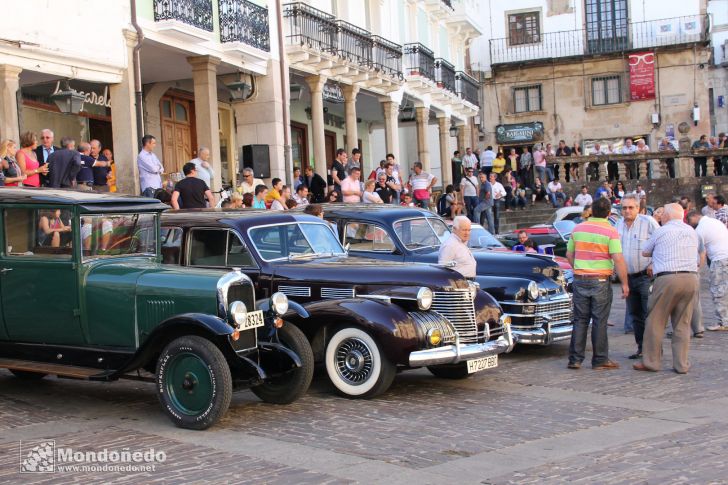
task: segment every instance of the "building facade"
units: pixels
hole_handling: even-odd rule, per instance
[[[707,9],[711,24],[711,33],[712,60],[710,64],[709,79],[709,90],[711,133],[714,137],[721,133],[728,133],[728,3],[724,0],[709,0]]]
[[[556,144],[561,140],[587,148],[598,142],[618,148],[626,137],[642,138],[654,149],[662,136],[680,139],[679,125],[690,127],[689,136],[694,139],[710,132],[709,70],[710,54],[709,21],[704,0],[658,2],[643,0],[594,0],[560,1],[515,0],[507,3],[490,0],[488,34],[476,40],[473,61],[485,81],[485,111],[482,144],[497,145],[504,149],[544,142]]]

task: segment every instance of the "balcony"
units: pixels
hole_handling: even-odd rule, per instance
[[[539,42],[512,45],[509,38],[490,39],[490,62],[493,66],[503,64],[550,60],[554,58],[563,58],[618,53],[635,50],[684,45],[700,42],[708,42],[707,17],[700,15],[695,15],[640,22],[633,22],[622,24],[614,23],[611,29],[603,24],[595,28],[539,34]]]
[[[477,107],[480,107],[479,96],[479,86],[477,81],[466,73],[462,71],[455,72],[455,90],[456,94],[466,101]]]
[[[373,40],[371,34],[367,31],[342,20],[336,20],[337,42],[337,52],[340,58],[345,61],[367,69],[372,68],[373,64]]]
[[[368,31],[300,2],[285,4],[283,14],[286,33],[288,58],[293,68],[312,74],[321,74],[335,79],[346,84],[357,83],[364,87],[374,88],[385,93],[397,89],[403,81],[402,70],[402,51],[400,46],[381,37],[374,36]]]
[[[157,24],[158,30],[184,41],[199,43],[203,41],[211,40],[213,29],[213,7],[212,0],[154,0],[154,19]]]
[[[444,59],[440,58],[435,60],[435,79],[438,87],[449,91],[455,93],[455,70],[453,65]]]
[[[398,44],[389,41],[379,36],[372,36],[373,44],[373,49],[374,69],[388,76],[401,80],[403,79],[402,66],[402,47]]]
[[[219,0],[220,36],[220,41],[225,44],[229,44],[235,46],[241,44],[249,46],[268,52],[270,51],[270,38],[268,9],[257,5],[246,0]]]
[[[433,51],[419,43],[404,44],[405,68],[405,72],[406,76],[418,76],[427,80],[434,82],[436,81],[435,72],[435,60]]]

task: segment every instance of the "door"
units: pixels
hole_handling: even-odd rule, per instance
[[[326,130],[324,133],[325,141],[325,151],[327,159],[326,162],[327,172],[329,175],[327,182],[330,185],[334,184],[331,178],[330,173],[333,162],[335,160],[337,147],[336,144],[336,133]]]
[[[192,101],[169,95],[162,98],[160,102],[160,107],[162,126],[163,162],[166,173],[175,173],[182,172],[182,166],[193,158],[192,137],[193,107]]]
[[[4,247],[0,255],[0,268],[2,312],[8,337],[13,341],[62,345],[82,345],[86,343],[81,329],[79,305],[77,265],[74,261],[72,220],[69,212],[50,207],[34,208],[8,208],[3,211]]]
[[[309,157],[307,133],[307,126],[301,123],[291,122],[292,148],[292,154],[293,166],[301,167],[301,172],[304,173],[305,168],[309,166]]]
[[[629,45],[627,0],[585,0],[585,16],[588,53],[605,53],[619,51],[627,49]]]

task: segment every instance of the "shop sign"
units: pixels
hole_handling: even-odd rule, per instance
[[[530,143],[543,140],[543,132],[544,130],[542,122],[533,122],[531,123],[509,124],[500,125],[496,126],[496,139],[497,143],[502,145],[518,143]]]
[[[326,83],[324,84],[322,93],[323,95],[323,100],[328,102],[335,103],[344,103],[345,101],[341,88],[339,84]]]
[[[93,91],[88,92],[80,91],[76,91],[80,94],[85,96],[84,104],[89,104],[106,108],[110,108],[109,90],[107,85],[105,86],[103,94],[99,94]],[[61,91],[60,86],[60,81],[58,81],[52,94],[52,95],[57,93]],[[81,109],[84,110],[83,106]]]
[[[655,98],[655,79],[654,70],[655,56],[654,52],[642,52],[629,55],[628,59],[630,71],[630,97],[631,101],[648,100]]]

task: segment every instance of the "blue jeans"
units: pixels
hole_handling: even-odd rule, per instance
[[[551,201],[553,206],[556,207],[561,207],[562,204],[566,202],[566,197],[564,193],[562,192],[550,192],[549,195]],[[561,203],[558,203],[559,200],[561,200]]]
[[[547,187],[548,181],[546,178],[546,167],[536,166],[535,165],[535,170],[536,178],[540,179],[543,187]]]
[[[628,277],[629,295],[626,301],[626,313],[631,316],[635,340],[638,348],[638,352],[642,353],[642,346],[646,320],[648,313],[648,302],[651,279],[645,275],[634,277]]]
[[[569,363],[581,363],[585,358],[586,340],[591,319],[591,339],[593,352],[592,359],[592,365],[599,365],[608,361],[608,347],[607,324],[612,302],[612,289],[608,276],[603,279],[581,279],[575,278],[573,284],[573,305],[574,309],[573,328],[569,350]]]
[[[554,167],[552,166],[548,166],[547,164],[546,171],[548,175],[549,182],[555,179],[554,171]]]
[[[481,202],[475,207],[473,221],[484,226],[491,234],[495,234],[494,220],[493,215],[493,208],[485,203]],[[485,215],[487,222],[487,226],[484,224],[482,224],[482,216]]]
[[[153,187],[146,187],[148,188],[144,188],[141,195],[145,197],[153,198],[155,193],[157,189]]]
[[[464,203],[467,213],[470,218],[472,222],[478,223],[478,221],[475,217],[475,209],[478,204],[478,196],[464,196]]]

